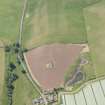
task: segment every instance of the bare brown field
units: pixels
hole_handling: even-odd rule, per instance
[[[65,73],[74,62],[75,64],[75,62],[78,57],[80,53],[83,48],[84,47],[77,44],[52,44],[50,45],[44,45],[40,47],[34,49],[25,53],[25,59],[28,65],[30,72],[31,73],[33,78],[40,84],[41,88],[46,89],[51,89],[56,88],[64,84],[64,75]]]

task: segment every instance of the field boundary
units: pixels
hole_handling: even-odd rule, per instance
[[[0,43],[0,54],[1,52],[0,57],[2,57],[1,62],[3,62],[3,66],[1,63],[0,68],[0,72],[1,76],[0,79],[1,77],[0,82],[0,105],[2,104],[2,95],[4,90],[3,86],[4,88],[5,80],[5,55],[4,46],[1,40]],[[2,54],[3,54],[3,55],[2,56]],[[1,66],[2,66],[2,67],[1,68]]]

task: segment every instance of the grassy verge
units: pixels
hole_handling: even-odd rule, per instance
[[[4,49],[2,48],[0,48],[0,105],[2,105],[2,99],[4,98],[2,98],[4,86],[4,81],[5,75],[4,77],[5,71],[5,56]],[[1,42],[0,45],[1,47]]]

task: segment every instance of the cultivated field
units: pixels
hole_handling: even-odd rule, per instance
[[[102,2],[96,4],[88,7],[89,8],[84,9],[84,13],[86,24],[87,33],[88,37],[88,41],[90,46],[91,51],[91,55],[93,63],[94,69],[95,69],[95,73],[97,77],[105,75],[105,53],[104,55],[105,51],[105,0],[102,0]]]
[[[4,76],[5,68],[4,70],[5,64],[5,59],[4,55],[5,57],[4,50],[3,48],[0,48],[0,105],[2,105],[2,99],[3,91],[4,87],[3,89],[4,85]],[[0,41],[0,47],[4,46],[3,45]]]
[[[62,96],[62,104],[60,105],[104,105],[105,103],[105,79],[91,83],[87,84],[82,90],[77,93],[73,94],[68,93],[63,95]]]

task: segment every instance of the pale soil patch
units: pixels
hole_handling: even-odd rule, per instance
[[[90,51],[88,44],[82,44],[80,45],[84,47],[83,48],[82,53],[86,53]]]
[[[33,78],[35,78],[43,89],[51,89],[56,88],[64,84],[64,75],[67,70],[68,72],[69,67],[74,63],[75,63],[76,60],[80,54],[80,53],[83,48],[83,46],[81,46],[78,44],[74,45],[76,44],[52,44],[48,45],[44,45],[40,47],[34,49],[25,53],[25,59],[28,65],[28,67],[31,73]],[[45,66],[48,65],[50,66]]]
[[[26,18],[30,18],[28,17],[30,16],[27,12],[26,17]]]
[[[4,82],[4,61],[5,63],[4,58],[4,49],[2,48],[0,48],[0,105],[2,105],[1,101],[3,88]],[[0,42],[0,46],[3,46],[2,42]]]

